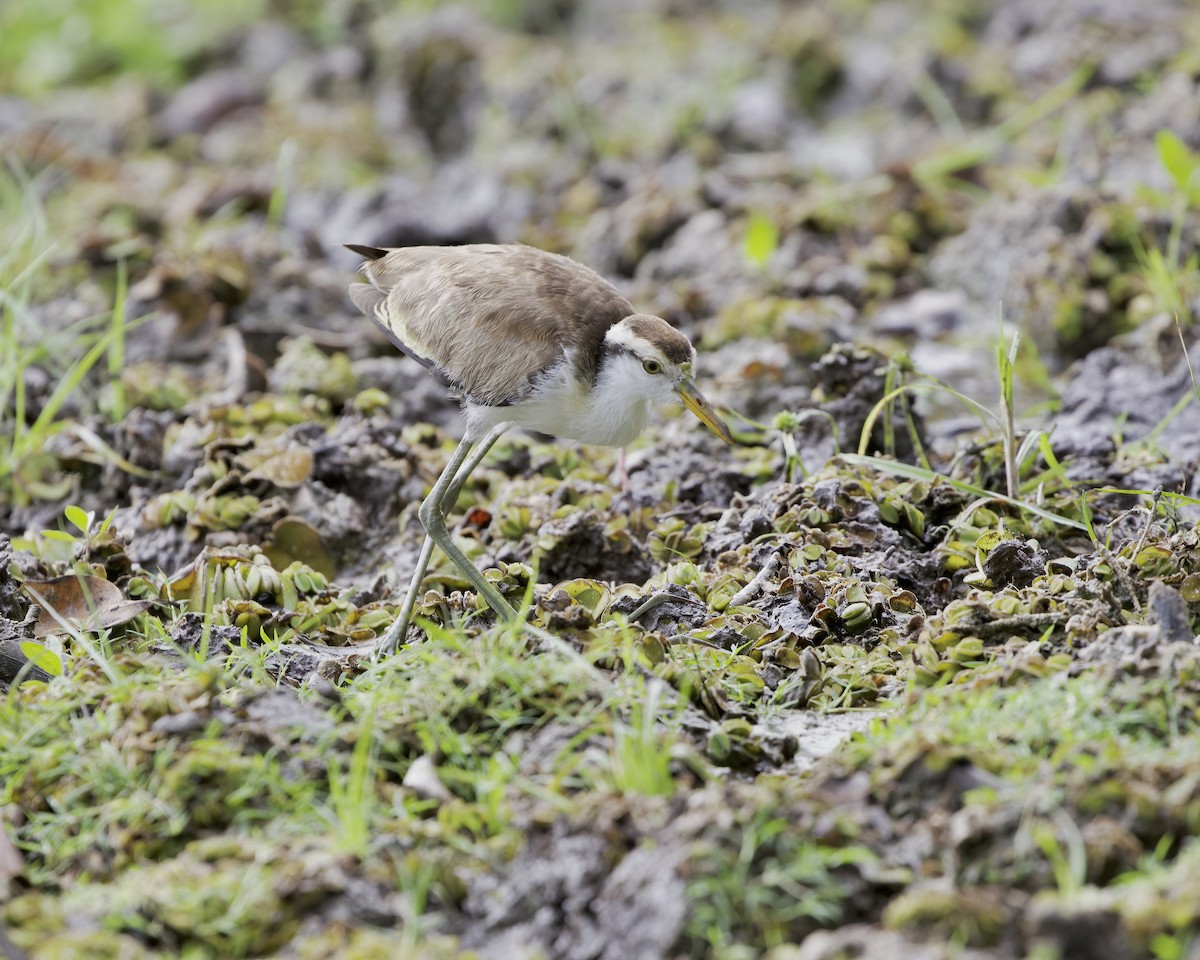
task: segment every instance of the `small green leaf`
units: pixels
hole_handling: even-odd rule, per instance
[[[73,505],[67,505],[64,510],[65,517],[70,523],[86,535],[89,528],[94,517],[94,512],[86,512],[80,507]]]
[[[1160,161],[1180,191],[1187,192],[1192,177],[1200,164],[1196,156],[1176,134],[1169,130],[1163,129],[1156,134],[1156,147]]]
[[[65,531],[55,530],[44,530],[40,535],[43,539],[52,541],[69,543],[73,544],[79,541],[76,536]]]
[[[106,533],[113,523],[117,509],[114,507],[103,521],[98,531],[101,536]]]
[[[33,665],[53,676],[62,676],[64,671],[62,660],[56,653],[39,643],[32,641],[21,641],[19,645],[22,653]]]
[[[775,223],[762,214],[755,212],[749,215],[744,242],[744,251],[746,258],[758,267],[764,267],[779,246],[779,232]]]
[[[976,542],[976,546],[977,552],[981,555],[985,555],[995,548],[999,543],[1012,538],[1002,531],[992,530],[988,530],[980,534]]]
[[[1186,943],[1180,937],[1165,933],[1159,933],[1150,939],[1150,948],[1152,956],[1157,960],[1179,960],[1185,955]]]
[[[1150,575],[1163,575],[1172,570],[1174,556],[1169,549],[1157,545],[1151,544],[1140,550],[1133,558],[1133,563],[1144,573]]]
[[[1200,602],[1200,574],[1192,573],[1184,578],[1179,588],[1181,594],[1186,602],[1191,603],[1196,603]]]
[[[1144,185],[1140,185],[1135,188],[1135,193],[1138,199],[1150,206],[1159,209],[1169,209],[1172,203],[1172,195],[1164,191],[1158,190]]]

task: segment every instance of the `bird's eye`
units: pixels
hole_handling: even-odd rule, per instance
[[[662,366],[658,361],[651,359],[643,361],[643,369],[649,374],[656,375],[662,372]]]

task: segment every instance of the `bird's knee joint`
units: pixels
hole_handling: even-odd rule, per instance
[[[431,532],[432,527],[436,525],[440,519],[439,513],[437,505],[433,502],[433,498],[427,498],[420,506],[418,510],[418,516],[426,532]]]

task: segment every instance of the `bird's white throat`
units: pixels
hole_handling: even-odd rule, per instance
[[[481,436],[494,426],[504,422],[549,435],[600,446],[625,446],[637,438],[648,424],[650,403],[668,400],[672,390],[668,378],[648,376],[637,358],[627,353],[619,353],[609,357],[601,366],[594,384],[590,386],[576,377],[574,360],[569,355],[551,368],[538,380],[530,397],[522,402],[502,407],[468,405],[466,412],[469,436]]]

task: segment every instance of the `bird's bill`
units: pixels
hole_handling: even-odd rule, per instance
[[[733,438],[727,426],[721,419],[705,396],[700,392],[691,378],[687,378],[674,387],[684,405],[703,423],[724,441],[728,443],[733,443]]]

